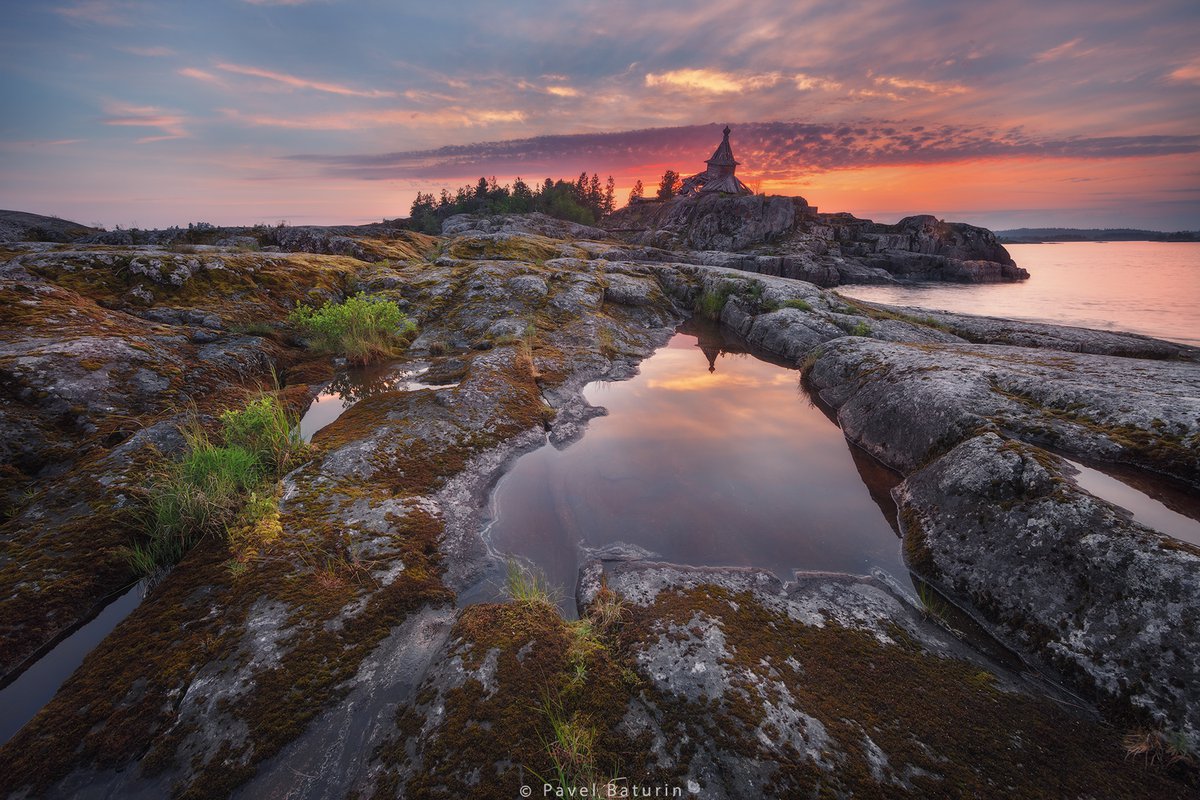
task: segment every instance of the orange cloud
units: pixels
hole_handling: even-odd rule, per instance
[[[890,87],[901,90],[915,90],[931,94],[945,96],[967,93],[967,88],[957,84],[931,82],[915,79],[908,79],[891,76],[877,76],[874,80],[877,85]]]
[[[835,91],[842,88],[842,84],[838,82],[802,73],[797,73],[792,79],[796,88],[801,91],[820,90]]]
[[[695,93],[727,94],[771,87],[780,82],[782,76],[776,72],[746,75],[710,69],[681,69],[658,73],[648,73],[645,77],[645,86],[650,87],[657,87]]]
[[[1174,81],[1200,84],[1200,57],[1177,68],[1168,74],[1168,78]]]

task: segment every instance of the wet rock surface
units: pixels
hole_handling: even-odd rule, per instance
[[[581,396],[588,381],[626,379],[687,315],[705,312],[762,349],[801,364],[851,442],[910,476],[900,500],[926,533],[930,577],[1008,642],[1096,692],[1121,730],[1129,708],[1160,729],[1194,731],[1194,623],[1188,548],[1171,548],[1070,484],[1069,466],[1019,449],[1038,442],[1100,461],[1125,462],[1197,483],[1200,402],[1192,354],[1146,338],[870,306],[794,279],[719,265],[702,238],[676,251],[538,217],[453,218],[437,239],[378,226],[289,233],[292,252],[253,250],[245,241],[180,248],[142,243],[7,244],[0,256],[0,297],[9,313],[0,329],[0,484],[8,509],[0,520],[0,666],[11,676],[133,578],[118,550],[136,537],[139,506],[152,468],[185,447],[178,427],[193,409],[205,421],[280,380],[282,400],[300,410],[340,367],[303,349],[285,319],[292,308],[365,291],[401,305],[420,326],[404,360],[429,366],[421,388],[373,390],[317,434],[305,459],[279,482],[271,535],[240,561],[225,542],[207,538],[154,587],[0,756],[0,795],[15,797],[414,796],[505,795],[551,769],[551,719],[587,726],[596,776],[665,783],[702,797],[795,796],[821,790],[832,796],[1187,796],[1186,777],[1124,759],[1118,734],[992,665],[883,583],[849,576],[802,576],[786,586],[762,571],[699,569],[646,562],[652,554],[616,548],[583,572],[585,630],[538,603],[454,607],[456,597],[505,571],[481,540],[483,506],[496,479],[519,454],[547,443],[567,447],[602,410]],[[882,249],[965,262],[988,249],[987,238],[919,218],[900,233],[815,216],[803,206],[744,210],[761,236],[806,224],[805,242],[826,241],[821,283],[873,266],[841,252],[846,225]],[[1004,532],[1041,519],[1062,565],[972,526],[972,503]],[[1082,575],[1123,588],[1079,594],[1030,612],[1044,591]],[[1136,637],[1108,622],[1122,612],[1147,623]],[[744,230],[713,221],[707,244]],[[1086,523],[1112,528],[1106,535],[1081,534]],[[1011,447],[1029,467],[1013,474]]]

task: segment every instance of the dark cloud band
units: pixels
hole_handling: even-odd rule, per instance
[[[812,124],[789,122],[735,123],[734,147],[748,177],[781,179],[837,169],[943,163],[1000,158],[1120,159],[1200,152],[1200,135],[1051,138],[1034,136],[1020,129],[1000,130],[980,126],[922,125],[874,121],[844,124]],[[591,134],[558,135],[370,155],[292,155],[285,158],[318,165],[331,175],[364,179],[457,179],[485,174],[568,174],[581,169],[621,172],[666,164],[686,168],[703,160],[720,138],[721,123]]]

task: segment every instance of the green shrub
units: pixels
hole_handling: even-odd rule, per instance
[[[804,311],[811,311],[812,307],[808,302],[803,299],[791,299],[783,303],[781,307],[798,309]]]
[[[394,302],[370,297],[361,292],[340,303],[327,302],[319,308],[300,306],[289,315],[289,320],[309,339],[315,348],[328,352],[342,354],[352,361],[364,364],[376,359],[397,355],[407,344],[416,327]]]
[[[859,322],[848,330],[849,335],[863,337],[869,337],[871,334],[871,328],[864,322]]]

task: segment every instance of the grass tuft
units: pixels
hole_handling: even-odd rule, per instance
[[[1197,766],[1196,760],[1189,748],[1187,738],[1182,732],[1168,732],[1145,729],[1140,729],[1127,733],[1123,738],[1122,742],[1126,752],[1126,758],[1142,759],[1147,765],[1158,764],[1169,766],[1180,764],[1193,768]]]
[[[248,450],[271,472],[280,473],[285,471],[294,456],[305,447],[297,425],[275,396],[265,395],[252,401],[242,410],[227,410],[220,415],[226,445],[240,446]]]
[[[510,599],[517,604],[529,607],[538,606],[556,606],[553,592],[544,575],[539,570],[527,568],[514,559],[509,559],[507,563],[506,590]]]
[[[223,442],[217,444],[195,417],[182,428],[188,450],[180,460],[164,465],[153,478],[143,516],[144,537],[122,550],[124,555],[136,573],[147,576],[176,563],[201,539],[210,535],[228,539],[233,529],[256,531],[255,542],[266,539],[271,517],[278,518],[274,493],[267,488],[277,480],[304,446],[292,420],[275,397],[268,395],[251,401],[241,410],[222,413]]]
[[[596,765],[595,750],[597,731],[587,716],[578,711],[568,713],[559,701],[547,698],[540,708],[550,724],[550,738],[543,742],[554,772],[548,778],[532,773],[551,788],[555,796],[581,796],[581,790],[588,792],[587,796],[606,797],[629,797],[624,779],[602,775]]]
[[[602,633],[606,633],[617,629],[629,612],[622,597],[605,584],[601,588],[592,604],[588,609],[588,619],[593,627]]]

